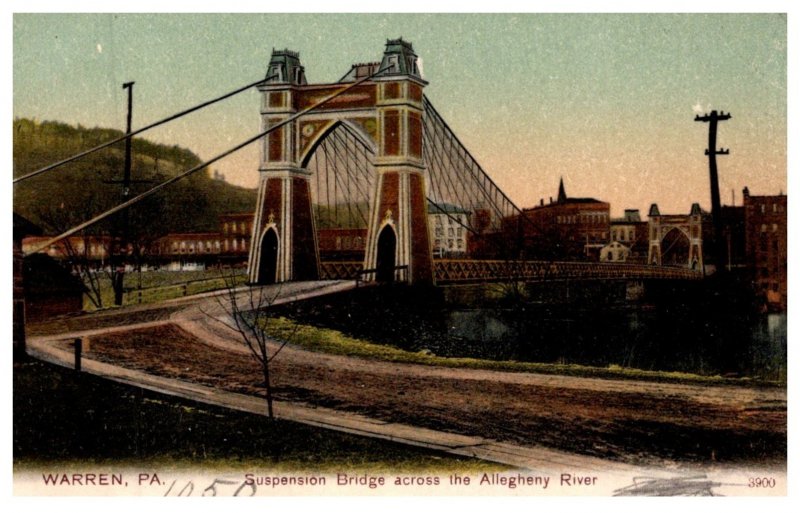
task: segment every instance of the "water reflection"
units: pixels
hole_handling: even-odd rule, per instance
[[[430,340],[428,350],[443,356],[468,356],[487,359],[558,363],[572,363],[597,366],[617,365],[642,369],[757,377],[773,380],[786,380],[786,343],[787,337],[786,314],[771,314],[726,325],[719,325],[725,319],[700,320],[637,309],[581,312],[577,315],[543,309],[522,311],[508,311],[493,309],[453,310],[446,315],[447,332],[443,338]]]
[[[721,375],[786,381],[787,315],[783,314],[762,315],[738,308],[735,302],[724,303],[719,296],[709,297],[695,290],[663,291],[637,302],[625,301],[624,289],[617,295],[622,301],[603,296],[604,289],[583,287],[584,296],[566,301],[551,298],[505,301],[478,299],[470,292],[468,299],[453,300],[451,295],[417,294],[402,288],[391,291],[361,290],[337,296],[296,303],[276,309],[275,315],[288,315],[301,321],[342,331],[348,335],[413,351],[425,351],[441,356],[551,363],[567,363],[606,367],[611,365],[649,370],[678,371],[709,375]]]

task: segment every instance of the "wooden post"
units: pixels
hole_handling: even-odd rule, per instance
[[[724,121],[731,118],[730,113],[718,112],[714,110],[708,115],[700,116],[696,114],[695,121],[709,123],[708,148],[704,151],[708,157],[712,210],[714,259],[717,272],[726,271],[725,260],[725,244],[723,238],[723,227],[721,213],[721,205],[716,155],[729,155],[729,149],[716,149],[717,126],[719,121]]]
[[[74,341],[74,368],[76,372],[81,372],[82,345],[82,339],[77,337]]]

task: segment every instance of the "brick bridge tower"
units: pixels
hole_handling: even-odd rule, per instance
[[[308,85],[297,52],[273,51],[267,74],[270,78],[258,87],[262,93],[261,112],[263,129],[273,126],[339,91],[348,84],[382,69],[380,74],[272,132],[265,139],[261,147],[260,180],[248,266],[249,281],[255,284],[319,279],[319,253],[310,190],[310,173],[307,166],[316,148],[339,124],[347,124],[358,135],[361,142],[375,151],[376,185],[371,198],[364,263],[366,280],[431,283],[433,279],[432,253],[429,238],[424,174],[426,167],[422,151],[423,129],[423,87],[427,84],[420,75],[411,43],[399,39],[387,41],[382,63],[355,65],[339,83]]]

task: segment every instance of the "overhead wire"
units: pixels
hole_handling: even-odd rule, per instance
[[[143,200],[170,185],[216,162],[262,138],[273,131],[292,122],[313,110],[341,95],[364,82],[371,79],[389,69],[392,66],[386,66],[373,73],[347,85],[323,99],[305,108],[283,120],[271,126],[265,130],[203,163],[175,176],[128,200],[68,230],[57,236],[51,238],[39,246],[25,253],[27,255],[38,252],[45,248],[97,223],[102,220]]]
[[[218,102],[240,93],[273,78],[277,78],[277,76],[273,75],[239,88],[208,101],[199,104],[128,133],[67,158],[21,176],[13,179],[13,183],[15,184],[70,163],[103,149],[135,136],[146,131]]]

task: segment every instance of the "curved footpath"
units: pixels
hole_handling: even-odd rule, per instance
[[[745,465],[676,463],[665,459],[646,467],[552,449],[531,443],[510,443],[472,434],[460,434],[432,428],[449,425],[437,417],[421,427],[414,416],[366,415],[356,407],[360,396],[354,395],[350,400],[331,403],[343,407],[338,409],[309,404],[305,401],[275,401],[276,417],[316,426],[433,449],[456,455],[474,457],[557,476],[564,473],[603,476],[608,488],[593,490],[601,495],[611,493],[618,484],[629,485],[633,476],[646,476],[671,479],[700,471],[728,494],[748,494],[754,492],[743,485],[755,469],[767,471],[778,478],[779,486],[764,493],[785,493],[785,462],[752,462]],[[770,421],[769,412],[781,412],[785,423],[786,389],[775,387],[710,386],[589,378],[402,364],[311,352],[287,345],[276,360],[279,373],[299,376],[321,372],[331,380],[369,375],[365,383],[390,388],[395,384],[442,380],[457,388],[505,386],[510,390],[551,390],[553,395],[573,391],[633,397],[653,395],[680,404],[699,405],[699,410],[719,408],[745,413],[745,421],[752,419],[756,426]],[[167,301],[156,305],[139,305],[85,317],[65,325],[60,333],[28,336],[28,353],[37,358],[68,367],[73,366],[73,354],[63,342],[74,339],[175,324],[207,346],[232,354],[248,355],[248,351],[225,324],[230,321],[226,311],[231,297],[224,291]],[[120,382],[183,398],[258,414],[265,414],[263,398],[148,373],[114,364],[83,358],[82,370]],[[276,285],[259,289],[274,305],[354,288],[358,285],[350,280]],[[509,414],[499,402],[494,411],[480,411],[481,416],[498,416],[501,423]],[[409,388],[410,394],[401,399],[406,403],[431,399]],[[238,291],[240,302],[250,298],[250,290],[243,288]],[[469,396],[462,407],[469,410]],[[437,405],[425,404],[425,408],[437,409]],[[95,319],[97,327],[91,327],[91,319]],[[514,418],[509,418],[507,424],[514,424]],[[412,422],[397,422],[398,418]]]

